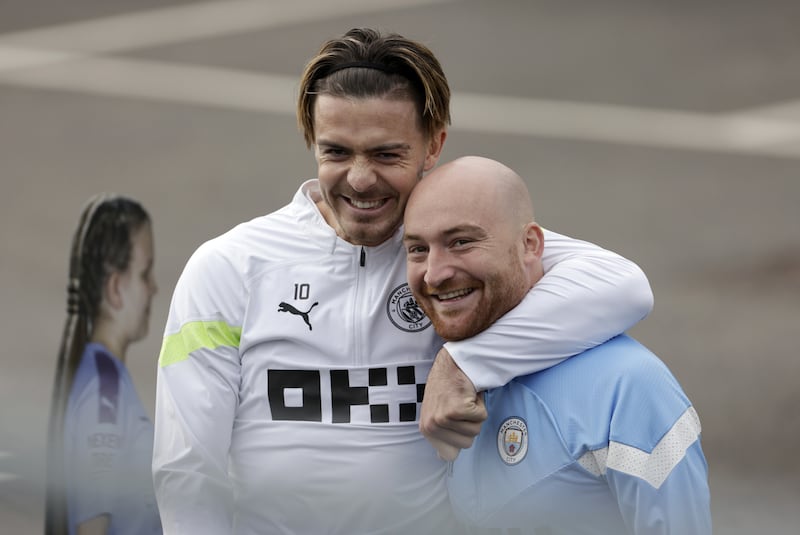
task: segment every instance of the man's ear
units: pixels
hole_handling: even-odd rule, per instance
[[[544,243],[544,237],[542,228],[536,222],[531,222],[525,225],[523,235],[525,252],[526,256],[531,255],[533,258],[540,259],[543,253]]]
[[[107,278],[104,285],[104,297],[110,306],[114,309],[121,309],[123,305],[123,299],[121,290],[122,274],[118,271],[112,271]]]
[[[428,151],[425,159],[423,171],[430,171],[436,164],[440,158],[447,135],[447,130],[443,128],[432,136],[428,143]]]

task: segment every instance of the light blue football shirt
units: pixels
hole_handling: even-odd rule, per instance
[[[71,389],[65,416],[65,456],[69,533],[75,534],[77,525],[100,515],[110,515],[109,535],[138,535],[161,534],[161,530],[152,483],[151,468],[153,437],[153,425],[142,405],[126,367],[101,344],[91,343],[86,346]]]
[[[514,379],[505,386],[484,393],[489,416],[472,448],[460,452],[448,483],[450,498],[458,516],[473,526],[489,528],[488,533],[593,534],[650,534],[711,535],[711,524],[707,464],[700,444],[700,424],[695,410],[670,371],[656,356],[632,338],[622,335],[542,372]]]

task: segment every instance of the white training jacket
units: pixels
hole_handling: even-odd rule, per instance
[[[241,225],[201,246],[189,260],[174,291],[159,361],[153,465],[156,493],[165,534],[301,534],[458,533],[447,497],[444,464],[418,430],[419,408],[426,376],[442,342],[413,299],[407,284],[401,230],[379,247],[363,247],[341,240],[324,220],[314,202],[320,198],[316,179],[304,183],[289,206]],[[652,308],[652,294],[644,273],[632,262],[592,244],[545,232],[545,276],[522,303],[479,336],[446,347],[478,389],[500,386],[511,378],[543,369],[621,333],[644,317]]]

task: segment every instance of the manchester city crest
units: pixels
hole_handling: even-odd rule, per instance
[[[430,320],[425,314],[414,298],[412,293],[408,284],[404,284],[394,289],[387,301],[387,313],[392,323],[398,328],[407,332],[415,332],[423,330],[432,324]]]
[[[497,439],[498,452],[503,462],[509,465],[514,465],[520,462],[525,458],[528,448],[528,434],[527,425],[524,419],[517,417],[510,417],[505,419],[498,430]]]

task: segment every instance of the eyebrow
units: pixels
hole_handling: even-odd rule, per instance
[[[379,145],[373,148],[369,149],[370,152],[378,152],[400,150],[406,151],[411,149],[410,144],[399,142],[395,143],[390,143],[382,145]]]
[[[388,143],[368,148],[366,152],[381,152],[398,150],[407,151],[411,149],[411,146],[407,143],[398,142],[394,143]],[[348,149],[345,145],[336,142],[323,140],[318,140],[316,144],[320,147],[325,147],[343,149]]]
[[[487,234],[483,228],[477,225],[467,224],[463,224],[447,229],[441,233],[443,236],[448,237],[453,235],[467,233],[476,234],[480,237],[485,237]],[[404,234],[403,241],[422,241],[421,237],[415,234]]]

